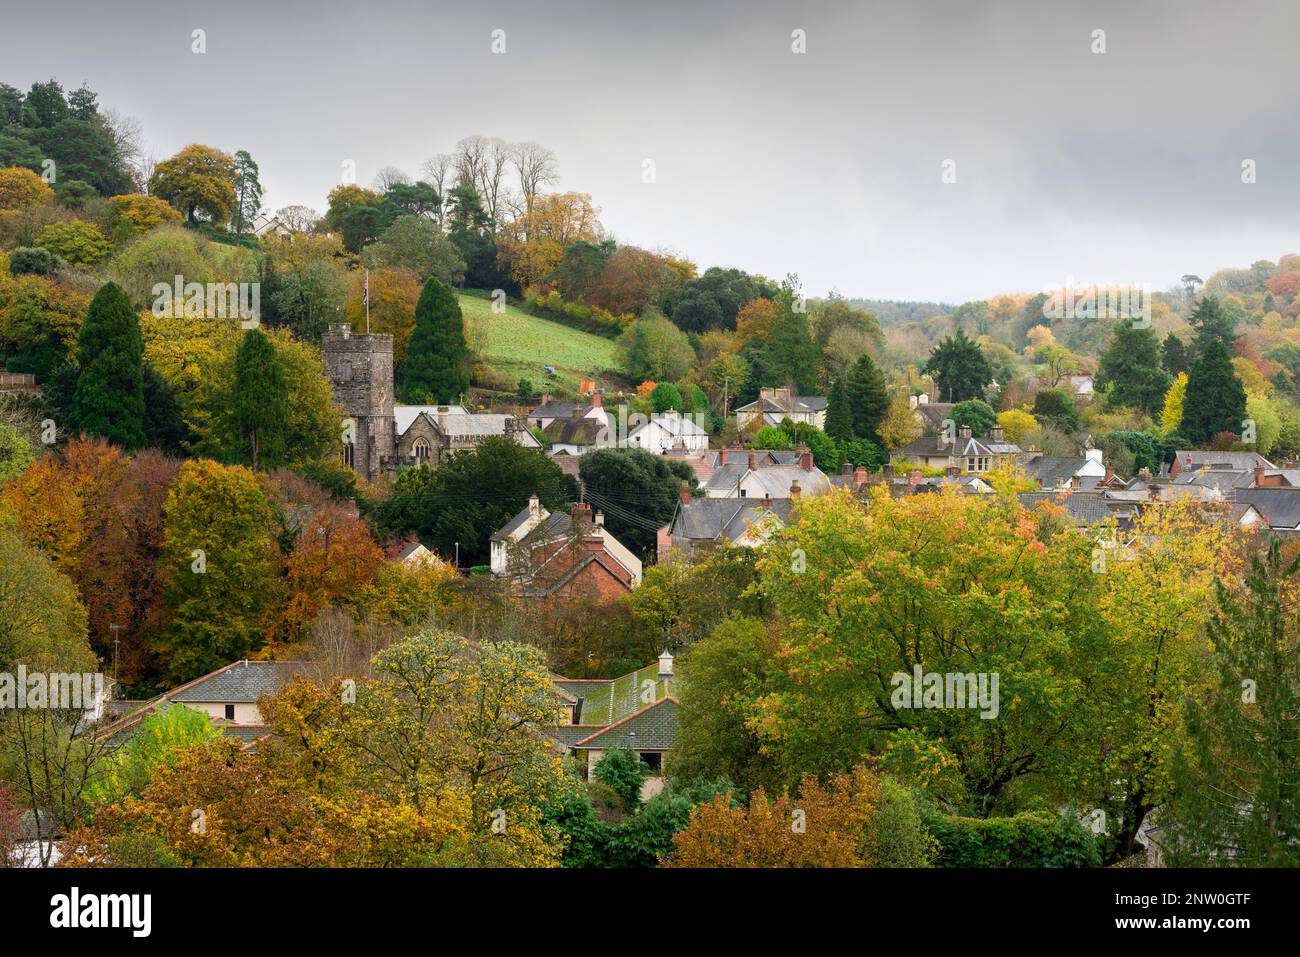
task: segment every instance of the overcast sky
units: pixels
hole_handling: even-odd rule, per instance
[[[1300,49],[1300,2],[903,2],[495,2],[199,0],[80,2],[47,0],[7,9],[0,39],[0,81],[22,88],[53,75],[71,90],[85,80],[112,106],[142,121],[149,151],[163,159],[191,141],[250,152],[260,166],[268,208],[300,203],[321,210],[347,158],[364,184],[388,164],[415,174],[423,160],[473,133],[542,143],[557,153],[564,188],[591,193],[606,229],[622,242],[676,251],[700,264],[734,266],[776,278],[795,271],[808,294],[961,301],[1079,281],[1132,282],[1166,289],[1180,277],[1300,251]],[[207,53],[191,53],[192,30],[206,30]],[[506,54],[491,53],[492,30],[505,30]],[[1245,159],[1256,161],[1257,183],[1241,183]],[[795,29],[806,31],[806,54],[790,50]],[[956,183],[941,183],[943,161],[955,161]],[[1093,30],[1105,30],[1106,53],[1093,54]],[[642,183],[644,159],[655,161],[657,182]]]

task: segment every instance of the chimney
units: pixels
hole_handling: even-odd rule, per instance
[[[757,454],[752,451],[748,455],[748,468],[752,470],[757,468]]]
[[[847,460],[843,463],[842,470],[842,474],[847,476],[853,473],[853,464]]]
[[[1254,469],[1254,487],[1263,487],[1265,483],[1265,470],[1262,466],[1256,465]]]
[[[1153,502],[1159,500],[1161,495],[1161,487],[1157,484],[1152,484],[1148,486],[1148,499]]]
[[[572,504],[571,515],[572,523],[576,526],[585,526],[592,524],[592,510],[590,505],[584,502],[577,502]]]
[[[1081,478],[1077,475],[1071,476],[1069,485],[1072,490],[1078,490],[1081,486]]]
[[[683,479],[680,484],[679,495],[682,505],[688,505],[690,501],[691,497],[690,489],[687,480]]]
[[[760,507],[771,510],[773,503],[769,493],[765,492],[763,497],[760,503]]]
[[[960,428],[960,437],[964,439],[970,439],[972,436],[972,430],[969,425],[965,425]]]
[[[798,502],[801,494],[801,489],[798,480],[796,479],[790,484],[789,495],[793,502]]]
[[[595,524],[598,526],[603,527],[605,523],[605,519],[603,511],[597,511],[595,515]]]
[[[882,480],[887,484],[891,482],[894,476],[894,470],[892,464],[886,464],[882,465],[881,472]]]
[[[535,493],[530,495],[528,502],[528,509],[530,517],[538,517],[540,513],[540,503],[537,495]]]
[[[813,468],[813,456],[810,450],[805,447],[801,447],[799,458],[800,466],[804,472],[811,472]]]
[[[918,396],[914,395],[910,395],[908,400],[909,404],[909,409],[916,409],[918,405]]]
[[[551,394],[545,393],[541,396],[542,404],[546,404],[550,402],[552,398]]]
[[[583,408],[579,405],[575,404],[571,411],[571,419],[574,421],[581,419],[583,415]]]
[[[1138,471],[1137,478],[1144,483],[1149,483],[1152,477],[1150,470],[1144,466]]]
[[[949,478],[957,478],[960,474],[960,470],[958,466],[954,465],[950,465],[945,468],[945,475]]]
[[[448,434],[447,419],[449,407],[441,405],[437,407],[437,422],[439,430],[445,437]]]
[[[592,408],[602,408],[602,398],[598,392],[593,392],[590,396],[590,404]]]
[[[868,473],[865,467],[859,466],[853,471],[853,488],[855,491],[863,486],[868,480]]]
[[[929,397],[927,393],[922,393],[918,398],[918,405],[929,405]]]
[[[1004,432],[1004,428],[998,424],[990,428],[989,438],[991,442],[1001,443],[1005,442]]]
[[[1112,482],[1114,478],[1114,470],[1113,466],[1106,466],[1105,473],[1103,480],[1103,484],[1109,486]]]
[[[718,466],[726,466],[728,459],[728,450],[724,448],[719,451],[718,462]]]

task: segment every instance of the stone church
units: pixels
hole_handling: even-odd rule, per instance
[[[365,479],[406,466],[436,467],[455,452],[472,448],[489,435],[507,435],[526,448],[541,449],[521,417],[496,413],[471,413],[458,405],[423,406],[394,404],[393,343],[392,335],[355,333],[347,323],[331,324],[321,343],[326,372],[336,403],[349,420],[342,461]]]

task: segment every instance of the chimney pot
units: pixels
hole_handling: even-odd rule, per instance
[[[806,472],[811,472],[813,468],[813,456],[810,450],[805,447],[801,447],[799,460],[802,470]]]
[[[968,425],[963,425],[960,430],[960,437],[964,439],[968,439],[972,437],[972,428]]]
[[[842,475],[849,475],[853,473],[853,464],[847,460],[843,463],[842,470]]]
[[[728,460],[728,450],[724,448],[719,451],[718,464],[722,466],[726,465]]]
[[[800,498],[801,492],[801,488],[797,479],[792,481],[789,492],[791,499],[796,501]]]

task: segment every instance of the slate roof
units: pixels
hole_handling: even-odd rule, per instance
[[[1300,528],[1300,489],[1292,488],[1257,488],[1236,490],[1234,497],[1237,502],[1249,503],[1256,508],[1273,529],[1293,529]]]
[[[821,411],[827,409],[827,398],[819,396],[794,396],[792,400],[792,406],[788,408],[768,397],[763,397],[744,405],[734,408],[735,412],[761,412],[774,414],[791,412],[808,413]]]
[[[773,499],[770,508],[763,508],[760,500],[749,498],[695,498],[688,504],[679,504],[672,523],[672,532],[690,540],[716,541],[724,538],[735,541],[752,525],[763,521],[769,513],[784,525],[794,502],[788,498]]]
[[[798,465],[762,465],[758,468],[750,470],[747,459],[738,462],[729,461],[727,465],[715,467],[707,482],[703,483],[702,488],[708,493],[728,493],[735,490],[741,480],[752,476],[764,493],[773,498],[789,498],[791,484],[797,480],[802,494],[819,494],[830,489],[830,482],[824,473],[815,467],[808,472]]]
[[[629,439],[655,424],[671,435],[678,436],[689,435],[694,436],[707,435],[707,431],[690,418],[683,415],[675,415],[657,414],[652,416],[650,421],[639,426],[629,433]]]
[[[675,698],[666,696],[618,722],[598,731],[577,743],[575,747],[610,749],[633,746],[638,750],[668,750],[674,748],[679,721],[679,705]]]
[[[1102,524],[1117,516],[1108,503],[1105,492],[1093,492],[1075,491],[1065,496],[1055,492],[1041,491],[1018,494],[1018,499],[1024,507],[1032,509],[1045,501],[1063,507],[1074,520],[1077,526],[1089,526]]]
[[[441,431],[445,422],[445,434],[452,437],[467,438],[482,438],[510,434],[518,444],[528,448],[540,448],[540,443],[526,430],[521,429],[511,430],[507,428],[514,416],[500,413],[469,413],[460,406],[449,406],[446,415],[440,420],[437,406],[403,406],[393,406],[393,415],[398,436],[405,434],[420,415],[424,413]]]
[[[261,725],[222,724],[217,727],[224,736],[249,744],[271,734],[273,729],[268,725]]]
[[[169,700],[176,702],[255,703],[260,696],[275,692],[285,683],[302,670],[302,664],[295,662],[275,662],[241,661],[187,685],[183,689],[168,696]]]
[[[1268,469],[1276,469],[1273,464],[1255,452],[1225,452],[1194,450],[1180,450],[1175,453],[1176,460],[1182,470],[1193,469],[1219,464],[1241,471],[1252,471],[1257,465]]]
[[[1041,487],[1048,489],[1060,488],[1069,485],[1072,478],[1086,463],[1087,459],[1081,458],[1036,455],[1023,464],[1022,468],[1027,476],[1038,481]]]

